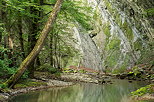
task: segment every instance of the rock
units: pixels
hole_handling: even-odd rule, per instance
[[[132,83],[132,80],[127,81],[130,83]]]
[[[73,85],[73,83],[71,82],[67,82],[56,80],[49,80],[47,84],[49,86],[64,86]]]
[[[150,101],[150,100],[154,100],[154,94],[146,94],[142,96],[137,98],[137,100],[149,100]],[[151,101],[152,102],[152,101]]]
[[[5,94],[0,93],[0,102],[2,102],[8,99],[10,97],[7,95],[3,95]]]
[[[125,79],[127,76],[127,74],[122,74],[118,77],[121,79]]]

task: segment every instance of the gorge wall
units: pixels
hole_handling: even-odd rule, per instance
[[[154,57],[154,50],[153,46],[154,36],[154,1],[152,0],[87,0],[88,4],[93,8],[96,13],[96,14],[93,15],[94,20],[95,20],[94,24],[95,28],[89,34],[90,37],[87,36],[87,34],[80,34],[81,46],[83,56],[82,64],[86,67],[92,68],[97,70],[108,69],[121,69],[130,68],[136,64],[145,63],[153,63]],[[90,52],[94,52],[94,48],[96,50],[95,53],[91,54]],[[85,41],[90,42],[89,45],[83,41]],[[88,46],[94,46],[91,49]],[[85,49],[87,45],[87,47],[89,48]],[[92,62],[94,66],[91,65]],[[82,40],[85,39],[87,40]],[[91,57],[89,56],[92,55]],[[98,59],[100,60],[95,60]],[[90,60],[92,61],[87,61]]]

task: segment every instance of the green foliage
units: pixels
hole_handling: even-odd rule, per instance
[[[148,85],[137,90],[133,92],[130,93],[134,96],[141,96],[147,93],[153,93],[154,91],[153,89],[154,85],[154,84],[150,84],[152,85]]]
[[[142,50],[142,41],[139,39],[138,39],[134,42],[133,46],[134,44],[134,49],[137,50]]]
[[[127,21],[126,20],[123,24],[122,26],[121,24],[121,27],[125,33],[125,34],[128,39],[128,40],[132,41],[134,37],[134,35],[132,29],[129,25]]]
[[[29,17],[33,17],[37,18],[39,17],[35,15],[30,13],[29,11],[30,10],[26,8],[32,7],[36,9],[37,10],[41,10],[40,6],[37,6],[39,5],[35,2],[31,2],[26,0],[18,1],[20,0],[4,0],[4,2],[5,2],[7,6],[7,10],[8,10],[14,13],[15,14],[11,14],[15,16],[16,16],[17,12],[19,16],[20,15]]]
[[[4,4],[3,5],[0,1],[0,9],[4,10],[6,14],[6,19],[8,22],[3,21],[2,24],[0,20],[0,32],[7,29],[6,26],[11,29],[11,34],[15,34],[14,35],[10,35],[14,38],[13,44],[16,45],[13,50],[16,50],[14,53],[13,57],[16,57],[17,61],[16,60],[17,64],[16,67],[22,61],[22,57],[17,57],[18,55],[24,52],[21,52],[19,34],[18,36],[19,32],[18,23],[22,23],[22,33],[23,42],[25,54],[26,55],[28,54],[27,49],[29,45],[27,43],[28,39],[30,39],[28,33],[30,33],[29,28],[30,30],[29,26],[33,23],[26,22],[28,21],[37,22],[33,19],[41,17],[41,21],[39,18],[38,21],[38,25],[40,30],[42,26],[42,21],[43,23],[47,20],[48,16],[47,16],[51,11],[51,6],[53,6],[54,3],[55,5],[56,0],[45,0],[44,3],[51,4],[53,4],[51,5],[41,5],[39,4],[39,0],[29,0],[31,1],[25,0],[3,0]],[[92,11],[90,7],[84,6],[81,1],[68,0],[64,0],[62,7],[62,9],[59,14],[55,24],[54,25],[53,29],[51,32],[53,35],[54,40],[57,40],[57,42],[46,42],[49,44],[46,44],[44,53],[40,54],[41,58],[42,59],[46,57],[46,56],[49,57],[49,51],[51,50],[48,45],[51,43],[54,45],[53,50],[57,53],[53,53],[54,60],[61,55],[63,60],[64,58],[67,63],[69,59],[69,58],[75,56],[79,53],[74,49],[73,49],[71,44],[69,44],[66,38],[69,38],[70,41],[73,41],[74,44],[75,42],[71,34],[72,26],[69,25],[74,23],[73,27],[76,23],[80,28],[80,26],[85,30],[93,29],[92,28],[92,15],[90,15]],[[15,73],[16,68],[9,68],[9,64],[11,63],[11,59],[6,59],[8,58],[6,54],[5,53],[5,58],[4,60],[0,60],[0,67],[2,67],[0,70],[0,76],[4,76],[3,72],[6,75],[10,75]],[[44,71],[48,71],[52,73],[58,73],[58,70],[49,65],[45,66],[43,65],[44,67],[41,66],[39,70]],[[8,51],[7,49],[0,47],[0,52],[2,53]],[[23,78],[27,78],[28,72],[27,72],[21,77]],[[31,10],[33,7],[34,11],[32,13]],[[41,11],[42,14],[39,14],[38,11]],[[10,33],[6,31],[6,35]],[[41,64],[44,63],[42,60]],[[20,48],[17,51],[16,49]],[[39,29],[38,32],[39,34]],[[4,35],[3,38],[4,40]]]
[[[14,73],[15,73],[16,69],[17,68],[10,68],[9,65],[11,62],[11,61],[6,59],[2,60],[0,58],[0,76],[5,76],[10,75]]]
[[[62,6],[62,10],[61,11],[64,16],[65,16],[67,21],[72,21],[70,22],[74,21],[76,24],[76,22],[80,24],[81,26],[87,30],[92,29],[92,27],[90,21],[92,21],[92,16],[91,18],[90,14],[92,11],[93,10],[89,7],[84,5],[83,7],[83,2],[71,0],[65,0]]]
[[[147,9],[146,11],[148,15],[154,15],[154,8],[149,8],[151,9]]]
[[[7,85],[5,83],[1,83],[3,84],[0,84],[0,88],[5,89],[7,88]]]
[[[138,60],[137,64],[148,63],[148,64],[152,64],[153,65],[154,62],[154,53],[153,52],[154,52],[154,48],[153,47],[154,46],[154,43],[153,42],[149,43],[150,46],[148,48],[145,49],[141,49],[141,56],[140,59]],[[138,47],[141,48],[141,47]],[[140,45],[140,46],[142,46]]]
[[[119,68],[113,70],[112,72],[113,74],[117,74],[124,73],[126,70],[126,65],[125,64],[123,65]]]
[[[0,33],[3,32],[4,28],[3,27],[4,24],[0,22]]]
[[[82,69],[77,69],[67,68],[63,68],[63,72],[66,73],[86,73],[86,71]]]
[[[133,72],[135,76],[141,73],[141,70],[136,66],[132,68]]]
[[[4,52],[9,51],[5,48],[0,46],[0,54],[4,54]]]
[[[23,79],[27,79],[28,77],[29,72],[27,71],[25,71],[25,72],[22,76],[21,78]]]
[[[108,50],[115,49],[119,49],[121,41],[120,40],[115,38],[116,39],[111,40],[111,41],[108,45]]]
[[[37,70],[40,71],[45,71],[49,72],[53,74],[53,73],[57,73],[58,71],[58,69],[51,66],[51,65],[47,63],[45,64],[40,66]]]
[[[110,27],[109,23],[108,23],[104,25],[103,28],[104,34],[107,36],[108,40],[110,36],[111,37],[110,31]]]

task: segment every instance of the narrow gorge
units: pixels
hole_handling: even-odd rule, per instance
[[[154,0],[0,0],[0,102],[69,102],[154,102]]]

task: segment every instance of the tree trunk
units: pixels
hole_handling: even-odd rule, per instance
[[[2,22],[2,12],[3,12],[1,8],[0,10],[0,25]],[[0,46],[2,45],[1,41],[2,43],[2,32],[4,32],[0,30]],[[1,24],[0,26],[1,28]],[[0,1],[0,3],[1,3],[1,2]],[[1,6],[1,5],[0,4],[0,6]]]
[[[1,15],[2,21],[4,25],[4,27],[7,33],[7,35],[4,35],[4,48],[8,48],[9,50],[6,52],[8,56],[8,60],[9,58],[11,60],[11,64],[10,62],[9,67],[13,67],[15,64],[15,58],[13,58],[13,45],[14,47],[13,40],[13,34],[11,33],[10,20],[9,18],[8,20],[9,13],[8,15],[9,10],[5,10],[7,9],[6,6],[7,5],[5,1],[2,1],[3,9],[2,7]]]
[[[46,23],[44,28],[41,33],[39,38],[36,43],[36,44],[31,52],[21,64],[19,68],[16,73],[9,78],[5,83],[7,86],[7,87],[12,88],[23,74],[30,64],[37,56],[42,48],[45,40],[46,39],[49,32],[50,32],[51,28],[52,27],[55,20],[59,11],[60,11],[61,5],[63,1],[64,0],[57,0],[57,1],[48,19],[47,23]]]
[[[30,32],[28,36],[28,44],[29,42],[28,46],[29,44],[28,49],[28,53],[30,53],[33,49],[37,40],[36,38],[38,30],[38,20],[40,19],[33,17],[31,18],[30,19],[30,23],[29,30]],[[34,72],[35,68],[34,66],[35,60],[33,60],[29,66],[28,70],[29,72],[28,76],[31,78],[35,77],[34,76]],[[32,6],[31,8],[30,6],[30,13],[38,16],[38,12],[39,12],[36,8]]]
[[[32,6],[31,8],[30,6],[30,10],[31,14],[37,15],[38,17],[37,18],[35,17],[31,18],[30,23],[31,21],[30,28],[30,32],[28,37],[29,47],[29,52],[28,50],[29,54],[34,47],[37,40],[36,37],[39,30],[39,25],[41,24],[37,21],[40,21],[42,17],[43,12],[39,10]],[[31,64],[28,69],[29,70],[29,74],[27,75],[31,78],[34,78],[34,71],[36,70],[35,63],[38,67],[40,65],[39,57],[38,59],[37,57],[35,61],[34,59],[32,63],[31,61]],[[43,4],[43,0],[40,0],[36,2],[35,0],[35,3],[38,3],[38,5],[42,5]],[[38,63],[39,65],[37,65]]]
[[[22,59],[26,58],[25,57],[24,44],[24,40],[22,36],[23,33],[22,28],[22,18],[23,17],[19,16],[18,23],[19,34],[19,38],[21,49],[22,54],[20,55],[22,55]]]
[[[54,56],[53,51],[53,32],[50,36],[50,65],[54,67],[54,63],[53,54]]]
[[[13,36],[11,33],[11,31],[8,31],[9,34],[8,39],[8,49],[9,47],[8,55],[8,59],[11,59],[11,63],[9,65],[10,68],[15,66],[16,64],[16,59],[13,55],[14,53],[13,49],[14,50]]]
[[[5,28],[4,21],[5,23],[6,15],[6,10],[5,12],[6,6],[5,8],[6,3],[3,1],[1,1],[1,6],[4,8],[1,8],[1,12],[0,19],[3,24],[2,27]],[[0,37],[1,36],[0,38],[1,42],[0,40],[0,45],[4,47],[5,49],[6,47],[7,43],[6,45],[7,39],[6,41],[6,36],[2,36],[2,31],[1,33]],[[1,59],[4,59],[5,58],[4,54],[7,53],[6,51],[4,52],[0,52],[1,56]],[[4,44],[2,44],[2,37],[4,40],[3,39]]]

